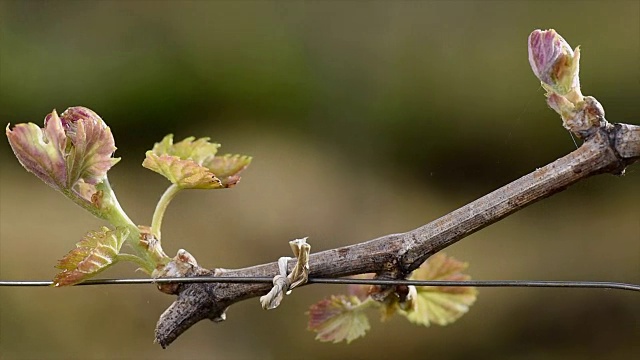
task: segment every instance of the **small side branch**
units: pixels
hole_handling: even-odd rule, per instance
[[[593,133],[579,149],[455,211],[414,230],[404,233],[388,235],[361,243],[312,254],[309,259],[310,275],[316,278],[333,278],[365,273],[377,273],[384,277],[401,279],[417,268],[430,256],[469,235],[531,204],[561,191],[573,184],[594,175],[604,173],[622,174],[627,166],[640,158],[640,126],[622,124],[606,125]],[[155,335],[156,341],[165,348],[192,325],[203,319],[218,321],[224,320],[226,309],[236,302],[266,294],[271,289],[271,284],[233,284],[229,283],[207,284],[180,284],[177,300],[160,316]],[[233,276],[271,277],[278,272],[278,264],[274,262],[242,269],[214,271],[216,275]],[[197,268],[194,275],[212,274],[210,270]]]

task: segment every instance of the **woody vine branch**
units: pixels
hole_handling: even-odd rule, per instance
[[[465,237],[535,202],[562,191],[574,183],[601,173],[623,174],[626,167],[640,158],[640,126],[624,124],[609,124],[604,117],[604,110],[595,98],[582,95],[579,83],[579,48],[572,50],[563,38],[553,30],[545,31],[536,30],[529,36],[529,62],[545,90],[549,106],[561,115],[564,127],[584,142],[577,150],[453,212],[409,232],[388,235],[362,243],[312,254],[309,259],[310,277],[340,277],[364,273],[376,273],[379,278],[401,279],[406,277],[432,255]],[[225,310],[235,302],[264,294],[270,286],[262,284],[186,284],[177,290],[178,298],[161,316],[156,329],[156,341],[165,348],[194,323],[207,318],[217,322],[225,319]],[[232,270],[216,269],[211,271],[194,266],[188,275],[267,276],[277,273],[277,263],[271,263],[243,269]],[[400,287],[380,288],[374,295],[377,300],[384,301],[390,296],[402,296]]]

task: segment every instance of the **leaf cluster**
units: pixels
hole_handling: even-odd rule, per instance
[[[375,307],[380,312],[383,322],[396,313],[419,325],[428,326],[435,324],[444,326],[455,321],[467,312],[476,299],[477,291],[475,287],[424,287],[404,286],[389,290],[373,286],[349,285],[349,295],[333,295],[311,306],[308,312],[309,317],[308,328],[317,333],[316,339],[325,342],[350,342],[365,335],[371,326],[364,310]],[[470,276],[462,273],[469,265],[439,252],[431,257],[412,273],[410,280],[469,280]],[[373,296],[382,292],[386,294],[383,301],[375,301]]]
[[[111,226],[88,232],[72,251],[62,258],[56,267],[62,271],[55,278],[56,286],[73,285],[92,277],[120,261],[131,261],[139,265],[142,270],[150,274],[162,273],[165,266],[192,258],[186,255],[170,258],[162,250],[160,229],[167,206],[179,191],[186,189],[220,189],[232,187],[240,181],[240,174],[252,162],[249,156],[228,154],[216,156],[220,144],[209,142],[209,138],[196,139],[192,136],[174,144],[172,135],[168,135],[147,152],[143,166],[166,177],[172,184],[159,200],[150,226],[135,224],[121,207],[108,181],[107,172],[121,159],[112,157],[116,149],[114,139],[110,129],[96,113],[84,107],[70,107],[59,116],[55,110],[46,116],[43,129],[34,123],[20,124],[6,128],[6,134],[13,151],[23,167],[34,174],[44,182],[96,216],[108,222]],[[131,252],[122,252],[124,243]]]

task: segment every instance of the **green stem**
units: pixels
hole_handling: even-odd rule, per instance
[[[102,195],[100,201],[100,206],[97,206],[88,199],[83,198],[77,193],[70,189],[61,190],[65,195],[77,204],[87,210],[95,216],[107,221],[113,226],[117,228],[125,228],[129,230],[129,235],[125,241],[133,252],[133,254],[122,254],[118,255],[121,260],[131,261],[141,266],[144,271],[150,274],[158,267],[167,263],[170,259],[162,250],[159,242],[160,236],[160,228],[163,216],[168,204],[175,195],[180,189],[173,185],[167,189],[160,200],[154,214],[152,226],[152,232],[158,241],[154,244],[153,248],[149,248],[148,244],[144,244],[140,241],[141,237],[141,230],[128,216],[119,203],[106,177],[104,181],[96,185],[96,190],[101,191]]]
[[[137,227],[121,207],[109,183],[107,178],[105,178],[102,183],[96,184],[96,190],[102,191],[102,206],[98,207],[93,204],[90,200],[82,197],[72,189],[62,188],[61,191],[65,196],[81,207],[88,211],[95,216],[108,222],[117,227],[125,227],[137,230]]]
[[[128,216],[119,203],[110,185],[109,181],[105,177],[105,179],[101,185],[100,184],[98,188],[104,192],[103,199],[108,199],[111,203],[111,207],[108,211],[103,218],[104,218],[108,221],[115,226],[127,227],[138,232],[139,232],[138,228],[132,220]]]
[[[153,273],[154,267],[150,267],[151,264],[147,262],[143,259],[136,255],[125,253],[119,253],[116,258],[120,261],[127,261],[132,262],[139,265],[143,270],[149,274]]]
[[[101,204],[99,207],[92,203],[87,199],[81,198],[75,191],[68,189],[63,191],[65,195],[77,204],[87,210],[95,216],[99,218],[107,221],[113,226],[117,228],[125,228],[129,230],[129,235],[125,241],[130,247],[134,254],[121,254],[126,256],[119,256],[121,260],[125,260],[132,261],[141,266],[143,270],[150,274],[157,266],[163,262],[165,255],[162,253],[158,255],[151,254],[149,250],[142,245],[139,240],[142,232],[128,216],[119,203],[114,192],[106,178],[103,182],[96,185],[96,189],[102,192]]]
[[[357,307],[358,310],[363,310],[370,307],[379,306],[380,304],[379,302],[375,300],[370,296],[368,296],[365,300],[360,303]]]
[[[108,221],[113,225],[117,227],[125,227],[129,229],[130,233],[126,241],[129,245],[134,254],[119,254],[118,257],[122,260],[131,261],[141,266],[142,269],[150,275],[161,261],[152,255],[149,250],[142,245],[139,240],[141,235],[140,229],[128,216],[119,203],[107,179],[105,179],[103,183],[98,186],[103,192],[103,201],[108,201],[109,203],[106,207],[105,212],[102,217]]]
[[[175,184],[170,185],[165,192],[164,192],[157,205],[153,215],[151,227],[151,232],[158,240],[161,239],[161,228],[163,217],[168,205],[175,196],[181,189]]]

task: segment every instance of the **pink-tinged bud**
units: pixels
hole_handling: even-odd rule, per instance
[[[543,84],[546,84],[545,88],[550,92],[555,92],[564,96],[574,92],[576,101],[581,101],[579,77],[579,61],[580,55],[579,48],[572,50],[570,46],[554,29],[549,30],[534,30],[530,35],[528,39],[528,45],[529,61],[533,71]]]
[[[70,138],[71,141],[75,143],[75,139],[79,122],[85,122],[85,127],[88,125],[100,129],[104,129],[108,127],[101,118],[94,112],[87,108],[78,106],[76,107],[71,107],[66,110],[60,115],[60,119],[65,130],[66,135]]]
[[[68,194],[72,191],[78,196],[88,201],[87,195],[92,193],[93,189],[78,189],[79,185],[92,187],[106,178],[106,172],[120,160],[111,157],[116,149],[111,131],[96,113],[84,107],[73,107],[68,109],[59,117],[55,110],[46,116],[43,129],[32,123],[15,125],[13,129],[6,127],[6,134],[13,151],[23,167],[54,188]]]
[[[68,163],[71,177],[75,179],[81,179],[86,183],[95,185],[106,177],[107,171],[120,160],[111,158],[116,149],[114,139],[110,129],[98,115],[90,109],[83,107],[71,107],[61,114],[60,118],[67,137],[73,145],[68,154],[76,159],[72,159],[80,163]]]

